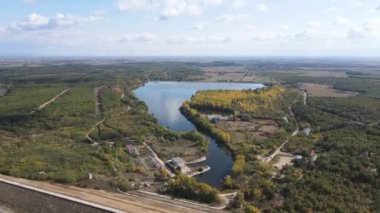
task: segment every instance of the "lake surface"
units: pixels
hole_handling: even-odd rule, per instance
[[[197,91],[202,90],[232,89],[237,90],[261,88],[265,86],[261,84],[243,83],[225,83],[181,82],[151,81],[134,91],[136,95],[140,100],[145,102],[149,109],[149,112],[153,114],[161,126],[167,127],[173,131],[182,132],[196,130],[196,127],[183,116],[179,110],[180,107],[184,101],[190,99]],[[209,138],[210,142],[206,161],[200,163],[211,166],[211,170],[196,177],[198,181],[204,182],[216,187],[220,186],[220,182],[226,175],[230,174],[233,161],[231,152],[224,147],[219,145],[211,138]]]

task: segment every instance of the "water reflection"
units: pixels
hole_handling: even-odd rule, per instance
[[[230,83],[212,83],[190,82],[163,82],[149,82],[135,91],[136,96],[141,100],[145,102],[149,109],[149,112],[154,114],[161,125],[169,128],[174,131],[190,131],[196,129],[194,125],[190,122],[180,113],[179,108],[186,99],[190,99],[198,90],[219,89],[234,89],[238,90],[247,89],[254,89],[263,87],[262,84]],[[198,180],[214,186],[220,186],[220,181],[225,175],[229,174],[233,163],[231,153],[223,147],[218,146],[213,139],[210,138],[210,142],[207,159],[205,163],[211,167],[210,171],[198,176]]]

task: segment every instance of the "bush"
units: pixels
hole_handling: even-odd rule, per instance
[[[232,169],[232,173],[234,176],[238,176],[240,175],[244,172],[245,162],[245,157],[242,155],[237,155],[234,162]]]
[[[133,188],[130,182],[125,178],[119,178],[116,184],[116,187],[122,191],[126,192],[127,191],[132,190]]]
[[[257,208],[255,206],[249,205],[245,207],[244,212],[247,213],[261,213],[261,211]]]
[[[59,183],[73,183],[77,181],[78,179],[75,172],[72,170],[67,169],[63,169],[53,174],[52,177],[53,180]]]
[[[220,199],[218,195],[219,191],[206,184],[202,183],[197,183],[195,179],[182,174],[179,175],[177,175],[175,179],[170,182],[168,186],[167,192],[172,195],[178,197],[197,200],[201,202],[210,203],[220,203]]]

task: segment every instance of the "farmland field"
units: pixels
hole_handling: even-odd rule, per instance
[[[307,91],[308,95],[312,97],[348,97],[357,95],[357,93],[348,91],[340,91],[332,88],[332,86],[328,85],[317,84],[307,83],[302,83],[301,85],[300,83],[300,88]]]

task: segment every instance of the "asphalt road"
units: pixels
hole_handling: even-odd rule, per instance
[[[173,213],[182,212],[186,213],[213,212],[224,212],[221,210],[213,209],[206,206],[197,205],[189,202],[185,202],[168,198],[156,196],[140,194],[124,194],[108,192],[93,189],[81,188],[45,182],[34,181],[6,176],[0,174],[0,181],[7,182],[13,182],[18,186],[40,191],[40,192],[55,196],[64,199],[68,199],[77,202],[106,209],[114,209],[120,212],[128,212],[132,213],[135,212],[154,213],[158,212]],[[4,211],[7,209],[3,206]]]
[[[0,213],[16,213],[16,211],[15,211],[9,207],[4,205],[0,203]]]

